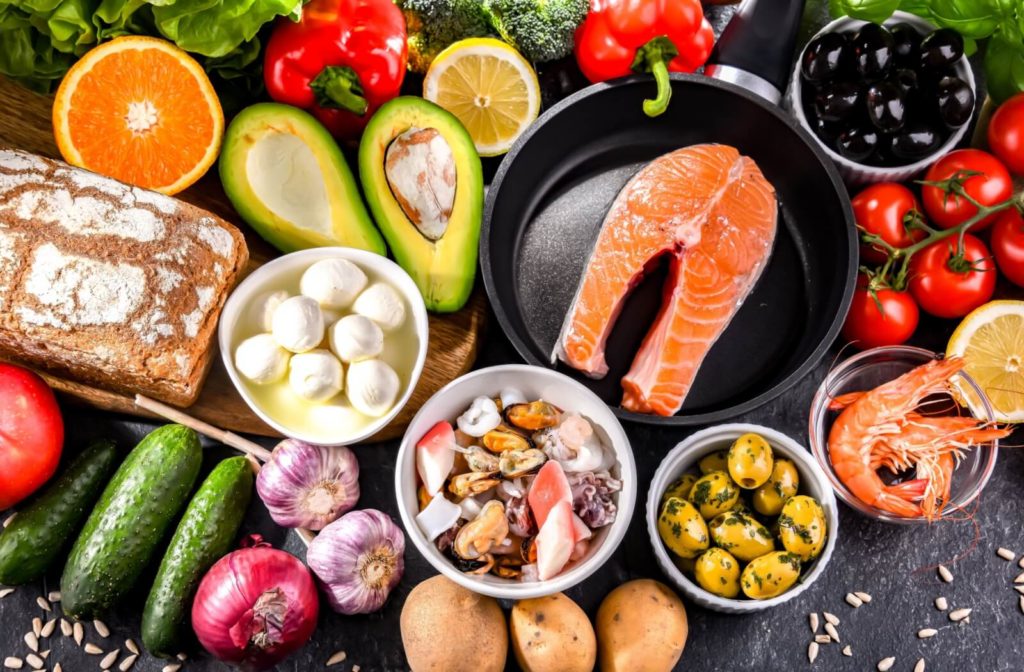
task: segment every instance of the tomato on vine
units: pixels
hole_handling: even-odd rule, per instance
[[[919,322],[919,310],[917,304],[907,291],[899,291],[884,286],[872,287],[873,280],[861,273],[842,331],[843,338],[863,349],[902,344],[912,336]]]
[[[973,149],[960,149],[947,154],[930,167],[923,182],[922,201],[929,220],[943,228],[948,229],[961,225],[979,213],[977,204],[987,207],[994,206],[1012,197],[1013,191],[1012,179],[1006,167],[994,156],[984,151]],[[992,213],[974,224],[970,229],[975,232],[990,225],[998,215]]]
[[[904,248],[923,238],[927,233],[921,228],[907,228],[907,224],[918,218],[923,217],[921,206],[911,190],[899,183],[884,182],[869,186],[857,194],[851,201],[857,225],[866,233],[876,235],[893,247]],[[861,258],[866,262],[879,264],[885,261],[887,254],[879,245],[863,244],[861,248]]]
[[[1008,280],[1019,286],[1024,287],[1024,217],[1017,209],[1010,209],[1001,214],[992,229],[991,244],[996,263],[999,269]]]
[[[1024,175],[1024,92],[1010,98],[1001,105],[992,116],[988,130],[988,143],[993,153],[1016,175]]]
[[[956,235],[931,244],[917,252],[910,261],[909,276],[909,287],[912,295],[922,309],[932,315],[943,318],[961,318],[989,300],[993,295],[996,283],[995,267],[989,250],[979,238],[969,234],[964,234],[962,250],[958,250],[958,241]]]

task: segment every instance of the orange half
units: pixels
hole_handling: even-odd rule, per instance
[[[125,36],[106,42],[86,53],[66,74],[56,94],[53,109],[54,134],[59,150],[67,162],[130,184],[174,195],[197,181],[216,160],[223,135],[224,117],[217,95],[201,66],[187,53],[165,40],[140,36]]]

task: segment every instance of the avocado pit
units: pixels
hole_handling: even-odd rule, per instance
[[[445,234],[454,208],[457,174],[455,158],[450,146],[442,134],[435,128],[421,128],[413,127],[397,136],[388,147],[385,158],[384,172],[392,194],[406,216],[422,235],[429,240],[436,241]]]

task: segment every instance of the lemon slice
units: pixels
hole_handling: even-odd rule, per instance
[[[1024,422],[1024,301],[1000,300],[986,303],[966,316],[951,337],[947,347],[947,356],[959,355],[965,359],[965,370],[986,393],[995,411],[997,420],[1004,422]],[[985,417],[978,414],[979,409],[972,408],[977,417]]]
[[[506,153],[516,140],[537,117],[540,106],[540,89],[536,74],[528,61],[510,46],[499,40],[491,38],[471,38],[456,42],[441,52],[432,63],[424,79],[424,98],[441,106],[457,117],[466,128],[481,156],[496,156]]]

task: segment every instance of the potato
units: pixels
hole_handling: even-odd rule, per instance
[[[640,579],[625,583],[609,593],[599,607],[596,624],[598,640],[600,671],[605,672],[670,672],[682,655],[688,632],[687,618],[684,605],[676,594],[662,583],[647,579]]]
[[[526,672],[591,672],[594,668],[597,654],[595,632],[586,614],[573,600],[562,593],[520,601],[512,608],[510,619],[512,649],[521,668]]]
[[[409,666],[413,672],[501,672],[504,668],[507,655],[508,639],[506,620],[496,600],[476,594],[460,586],[443,576],[439,575],[419,583],[409,594],[402,609],[400,624],[403,645]]]

